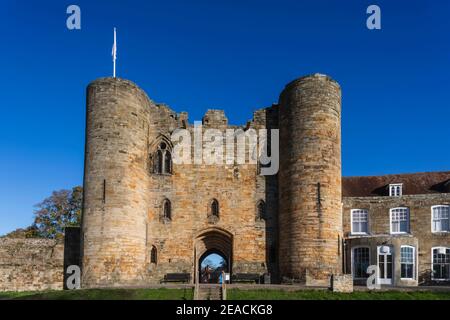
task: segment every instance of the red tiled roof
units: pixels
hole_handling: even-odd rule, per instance
[[[406,195],[427,194],[434,193],[450,193],[450,171],[446,171],[444,172],[430,172],[407,174],[397,174],[378,176],[344,177],[342,180],[342,189],[343,197],[358,197],[381,196],[385,196],[389,195],[388,190],[388,184],[403,183],[403,194]]]

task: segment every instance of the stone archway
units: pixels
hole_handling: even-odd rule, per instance
[[[214,227],[203,230],[196,235],[194,242],[194,281],[198,280],[200,272],[200,265],[201,259],[210,253],[217,253],[226,259],[228,267],[228,272],[231,273],[232,271],[233,245],[233,235],[227,231],[220,228]]]
[[[200,283],[219,283],[220,279],[220,275],[222,271],[229,273],[230,271],[229,257],[225,256],[222,252],[214,249],[207,251],[200,256],[198,260],[198,274]]]

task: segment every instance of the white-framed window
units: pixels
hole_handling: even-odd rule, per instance
[[[356,279],[364,279],[368,277],[367,270],[370,264],[370,251],[369,247],[356,247],[352,249],[352,270],[353,278]]]
[[[390,230],[391,234],[396,234],[409,233],[409,209],[405,207],[401,207],[399,208],[394,208],[390,210]]]
[[[415,248],[411,246],[401,246],[401,278],[406,279],[414,279],[415,269]]]
[[[351,233],[354,234],[368,234],[368,210],[364,209],[352,209],[351,212]]]
[[[444,247],[432,247],[432,279],[435,280],[447,281],[450,280],[450,248]]]
[[[403,184],[399,183],[401,184],[389,184],[389,195],[392,197],[398,197],[402,196],[402,190]]]
[[[450,232],[450,206],[448,205],[437,205],[431,207],[432,213],[432,232]]]

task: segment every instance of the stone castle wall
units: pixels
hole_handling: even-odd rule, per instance
[[[280,138],[279,207],[280,239],[280,269],[282,276],[301,280],[310,279],[323,280],[324,284],[328,283],[330,275],[341,272],[340,254],[340,241],[342,237],[341,174],[341,93],[339,85],[333,80],[323,75],[312,75],[297,80],[287,85],[280,97]]]
[[[81,239],[83,243],[82,278],[84,286],[104,285],[113,283],[127,284],[146,279],[145,263],[147,255],[146,240],[146,216],[149,207],[148,198],[149,179],[146,166],[148,157],[150,122],[156,120],[149,117],[149,111],[154,105],[142,90],[129,81],[104,78],[93,82],[88,86],[87,93],[86,140],[83,213],[82,224],[83,231]]]
[[[193,134],[193,126],[187,123],[187,113],[177,114],[165,105],[153,103],[137,86],[126,80],[108,78],[95,81],[89,85],[87,103],[87,128],[83,226],[83,286],[88,287],[115,285],[143,284],[159,282],[167,273],[188,272],[194,276],[198,270],[197,261],[202,252],[197,251],[202,233],[213,230],[229,232],[232,246],[230,259],[233,272],[254,272],[262,274],[268,272],[276,277],[276,226],[277,216],[276,179],[257,176],[257,164],[235,164],[211,165],[173,164],[172,174],[154,174],[152,161],[159,144],[163,142],[171,147],[170,135],[176,128],[186,128]],[[203,127],[219,129],[223,132],[228,128],[236,129],[241,127],[229,125],[222,110],[209,110],[203,119]],[[246,126],[256,129],[277,125],[276,112],[269,108],[255,112],[255,118]],[[219,202],[219,218],[216,222],[208,218],[208,208],[213,198]],[[267,206],[267,216],[262,220],[257,218],[257,202],[263,200]],[[162,220],[163,202],[168,199],[171,204],[171,221]],[[151,263],[150,254],[153,247],[157,250],[157,263]]]
[[[41,239],[26,239],[0,238],[0,291],[27,291],[53,289],[63,289],[63,284],[64,244],[55,240]]]

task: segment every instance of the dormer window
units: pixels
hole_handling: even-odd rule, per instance
[[[398,197],[402,196],[402,190],[403,184],[390,184],[389,187],[389,196],[394,197]]]

